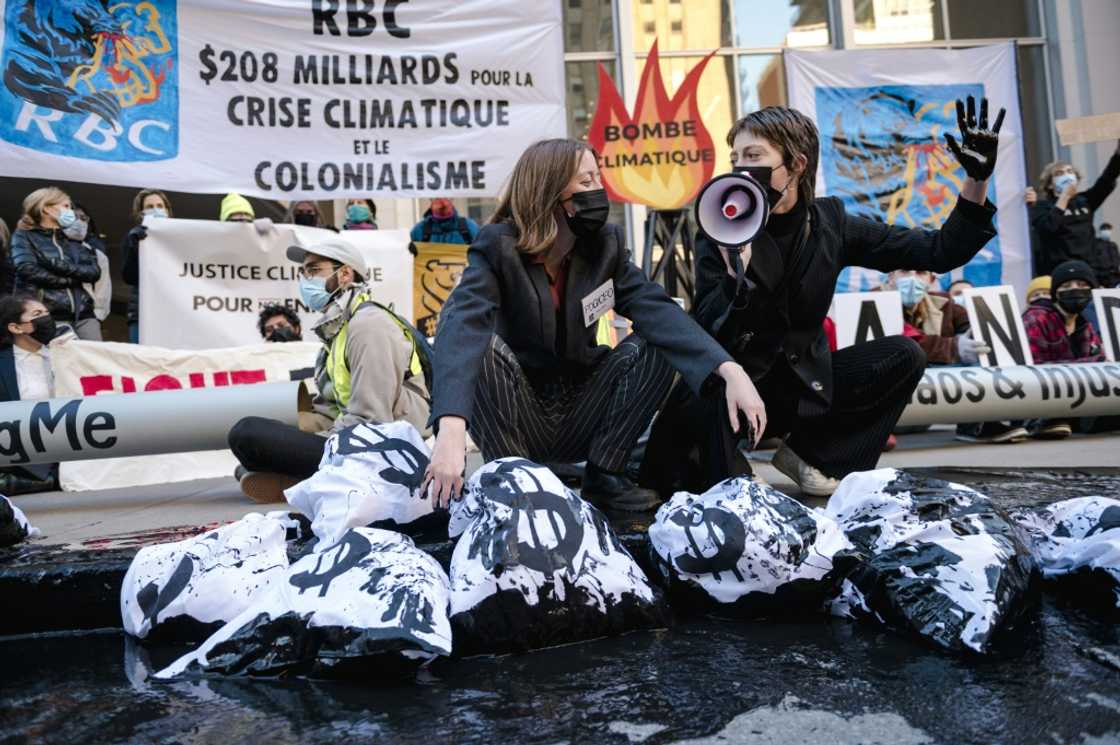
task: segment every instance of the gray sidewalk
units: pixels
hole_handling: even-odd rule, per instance
[[[232,521],[251,511],[282,509],[284,505],[256,505],[242,495],[233,477],[134,488],[70,493],[55,492],[15,497],[14,501],[43,533],[42,542],[75,546],[100,545],[105,537],[114,537],[118,543],[129,543],[129,535],[167,529],[167,540],[175,539],[175,529]],[[952,427],[937,427],[926,433],[900,436],[897,450],[882,455],[880,467],[944,467],[949,466],[995,468],[1087,468],[1120,466],[1120,435],[1076,436],[1067,441],[1051,442],[1029,441],[1011,445],[978,445],[954,441]],[[773,452],[763,451],[751,456],[757,473],[782,491],[796,495],[795,486],[767,462]],[[477,454],[467,462],[470,471],[482,464]],[[815,505],[824,500],[810,500]]]

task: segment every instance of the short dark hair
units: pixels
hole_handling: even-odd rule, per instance
[[[265,326],[267,321],[278,315],[285,317],[291,326],[296,329],[301,329],[300,319],[296,313],[291,309],[283,305],[277,304],[271,304],[264,307],[260,313],[258,321],[258,329],[262,338],[266,337]]]
[[[798,196],[808,207],[815,199],[815,185],[819,156],[819,136],[817,128],[813,121],[798,110],[782,106],[769,106],[741,117],[731,128],[727,137],[728,146],[733,146],[736,137],[744,130],[767,140],[781,151],[783,164],[792,172],[796,155],[803,155],[806,160],[806,166],[799,178]]]
[[[1112,224],[1107,222],[1103,222],[1100,226],[1100,229],[1112,229]]]
[[[11,346],[15,340],[7,328],[10,323],[19,323],[29,301],[39,301],[35,296],[24,294],[0,296],[0,346]]]
[[[961,278],[953,281],[948,285],[949,289],[951,289],[958,284],[968,284],[973,287],[975,285],[969,280]]]

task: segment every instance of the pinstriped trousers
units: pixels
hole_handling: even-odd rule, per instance
[[[587,460],[607,471],[622,472],[637,440],[668,393],[673,373],[665,358],[634,333],[614,348],[592,372],[584,378],[558,377],[534,386],[506,342],[494,335],[482,366],[476,391],[471,433],[487,461],[503,457],[522,457],[539,462],[569,463]]]

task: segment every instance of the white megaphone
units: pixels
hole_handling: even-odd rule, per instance
[[[750,242],[766,223],[769,209],[766,189],[746,172],[737,172],[718,176],[709,181],[701,190],[695,204],[695,216],[700,232],[709,240],[719,245],[734,247],[742,246]]]

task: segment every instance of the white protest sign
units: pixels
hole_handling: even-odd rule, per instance
[[[309,310],[299,298],[297,266],[285,254],[289,245],[311,246],[324,238],[342,239],[355,245],[367,259],[370,286],[376,300],[410,319],[412,315],[413,258],[409,252],[407,230],[349,231],[338,234],[327,230],[279,224],[261,236],[252,224],[196,220],[145,218],[149,233],[140,246],[140,339],[143,344],[180,349],[207,349],[258,343],[257,317],[263,306],[279,303],[295,310],[301,316],[304,338],[313,339],[312,325],[320,314]]]
[[[829,314],[836,326],[836,340],[838,349],[870,340],[903,333],[904,324],[900,294],[896,291],[882,291],[880,292],[838,293],[834,295],[833,302]]]
[[[1120,288],[1113,289],[1093,289],[1093,299],[1099,326],[1097,330],[1102,340],[1106,356],[1109,361],[1116,362],[1120,361]]]
[[[992,351],[980,355],[980,364],[984,367],[1002,367],[1014,365],[1032,365],[1033,361],[1028,338],[1023,323],[1014,288],[1009,285],[965,289],[964,294],[970,324],[972,337],[990,347]]]
[[[129,344],[73,340],[50,347],[57,397],[82,396],[278,382],[301,379],[311,376],[320,344],[311,342],[261,343],[251,346],[200,351],[185,351]],[[237,463],[231,452],[222,450],[96,460],[64,462],[60,467],[60,482],[65,491],[114,488],[227,476],[231,476]]]
[[[0,80],[0,175],[30,177],[44,183],[58,179],[204,193],[238,192],[275,199],[361,197],[495,196],[523,150],[535,140],[566,135],[563,32],[560,2],[429,0],[346,0],[146,0],[137,3],[0,1],[3,76]]]

